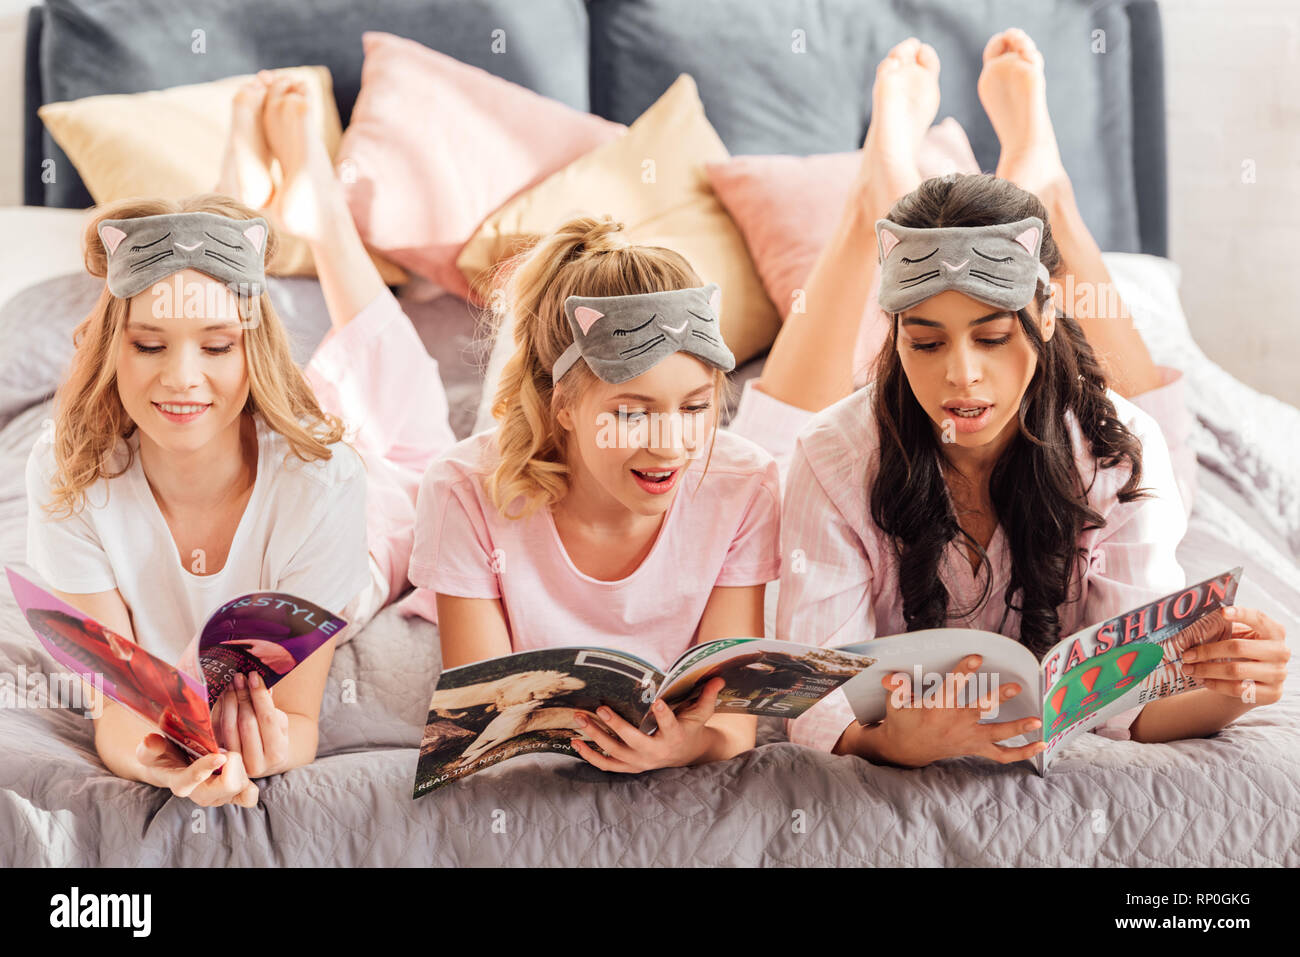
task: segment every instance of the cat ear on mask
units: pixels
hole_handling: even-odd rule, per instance
[[[583,306],[579,306],[574,309],[574,318],[578,323],[584,335],[588,334],[593,324],[600,319],[604,317],[604,313],[598,311],[589,307]]]
[[[877,234],[879,246],[880,259],[882,263],[901,240],[900,236],[888,227],[892,225],[886,220],[878,220],[877,225]]]
[[[264,253],[265,249],[264,245],[267,237],[267,228],[262,222],[255,222],[247,228],[243,230],[243,234],[249,241],[257,252]]]
[[[1031,255],[1037,257],[1039,253],[1039,243],[1041,236],[1041,230],[1035,226],[1031,226],[1014,237],[1014,241],[1020,245]]]
[[[122,240],[126,238],[126,233],[121,229],[114,226],[101,223],[98,229],[98,233],[110,256],[114,253],[120,244]]]

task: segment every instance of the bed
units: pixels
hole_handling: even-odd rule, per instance
[[[630,777],[607,775],[571,758],[549,755],[517,758],[413,802],[411,795],[419,738],[439,667],[436,627],[388,608],[337,654],[322,708],[320,757],[313,765],[265,780],[257,809],[200,809],[163,791],[113,778],[94,753],[90,722],[74,710],[7,708],[0,712],[0,864],[120,866],[335,865],[639,865],[760,866],[859,865],[1296,866],[1300,861],[1300,686],[1294,659],[1282,702],[1251,713],[1211,739],[1152,746],[1082,735],[1041,779],[1029,767],[963,759],[905,772],[803,749],[787,742],[778,722],[763,723],[758,749],[728,762]],[[1241,563],[1246,570],[1237,601],[1259,607],[1300,635],[1300,461],[1292,437],[1300,433],[1300,412],[1236,381],[1196,348],[1178,302],[1178,270],[1165,254],[1163,141],[1159,81],[1159,21],[1154,3],[1129,3],[1102,10],[1111,32],[1121,31],[1133,65],[1122,70],[1123,89],[1100,88],[1124,101],[1122,130],[1107,112],[1106,135],[1124,139],[1125,171],[1096,173],[1133,191],[1122,216],[1094,201],[1084,211],[1109,250],[1107,261],[1157,362],[1185,370],[1195,426],[1199,494],[1179,556],[1190,581]],[[76,273],[79,218],[74,183],[58,195],[29,183],[28,208],[0,211],[0,235],[9,236],[0,276],[0,563],[23,561],[25,531],[24,461],[50,410],[50,396],[70,353],[69,333],[97,293],[93,280]],[[662,76],[687,67],[696,73],[707,108],[733,151],[779,151],[742,106],[728,113],[726,72],[681,36],[680,2],[595,0],[582,9],[593,46],[590,108],[623,121]],[[443,370],[458,436],[474,428],[490,346],[465,302],[416,282],[400,290],[403,306]],[[921,36],[942,35],[946,77],[960,56],[956,40],[1000,15],[1020,16],[1030,29],[1042,13],[1020,3],[964,4],[961,16],[942,16],[955,3],[890,4],[889,17],[914,15]],[[305,360],[328,326],[318,284],[310,279],[274,280],[271,294],[292,332],[296,358]],[[6,591],[0,595],[0,675],[46,670],[49,665]],[[610,54],[639,36],[647,53],[618,76]],[[993,165],[974,110],[960,118],[985,169]],[[29,72],[28,102],[46,101],[42,78],[58,65],[42,58]],[[881,51],[897,39],[894,22],[883,22],[868,37]],[[745,8],[751,29],[776,16],[774,2]],[[60,49],[36,23],[35,56]],[[60,0],[45,7],[66,20],[70,9],[97,5]],[[39,127],[30,129],[26,149],[41,150]],[[1087,20],[1086,4],[1054,5]],[[808,138],[815,150],[850,148]],[[761,357],[737,373],[756,375]],[[970,108],[957,89],[951,102]]]

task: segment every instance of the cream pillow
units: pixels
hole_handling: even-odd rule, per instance
[[[112,94],[46,104],[37,113],[74,165],[97,205],[134,197],[178,198],[211,191],[217,182],[228,135],[234,94],[251,77],[247,75],[135,94]],[[321,132],[332,157],[341,138],[341,126],[329,71],[325,66],[305,66],[276,71],[300,76],[320,108]],[[281,232],[280,251],[267,270],[280,275],[315,275],[308,244]],[[400,270],[376,260],[387,282],[400,282],[404,277]]]
[[[627,226],[623,234],[629,242],[671,248],[685,256],[705,283],[716,282],[722,287],[721,329],[739,365],[769,347],[781,322],[759,279],[740,232],[712,190],[704,164],[728,159],[729,153],[707,119],[693,79],[684,73],[621,137],[591,151],[502,206],[481,225],[457,258],[457,265],[480,301],[485,297],[491,268],[577,215],[609,215]]]

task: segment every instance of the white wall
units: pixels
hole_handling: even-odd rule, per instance
[[[23,126],[24,55],[26,11],[33,4],[33,0],[0,0],[0,206],[20,204],[22,200],[22,188],[21,149]]]
[[[1288,0],[1166,0],[1162,4],[1167,62],[1166,80],[1170,143],[1171,256],[1183,269],[1182,300],[1196,339],[1209,356],[1244,382],[1300,406],[1300,306],[1291,283],[1300,277],[1300,2]]]
[[[1163,0],[1170,157],[1171,257],[1183,267],[1183,301],[1196,338],[1209,355],[1243,381],[1300,406],[1300,305],[1291,294],[1290,279],[1300,276],[1300,4],[1295,0]],[[0,206],[21,203],[20,168],[23,13],[33,0],[0,0]]]

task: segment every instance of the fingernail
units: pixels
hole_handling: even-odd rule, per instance
[[[261,688],[261,682],[260,675],[256,672],[254,672],[249,675],[248,682],[251,687],[256,688]]]
[[[662,713],[665,709],[666,706],[662,700],[656,700],[652,706],[656,712]]]
[[[1190,664],[1185,664],[1183,670],[1185,674],[1194,674],[1196,669],[1194,665]]]
[[[1197,652],[1193,649],[1184,652],[1183,657],[1184,662],[1193,662],[1197,660]]]
[[[585,717],[581,715],[575,715],[575,724],[579,727],[586,727],[587,721]]]
[[[1029,727],[1031,730],[1041,728],[1042,724],[1041,720],[1034,719],[1029,723]]]
[[[978,658],[973,656],[966,659],[965,666],[969,668],[977,667],[978,663]]]
[[[237,673],[234,680],[236,688],[241,689],[246,688],[246,681],[244,675],[241,673]]]
[[[607,708],[601,707],[598,711],[599,716],[605,719],[609,719],[611,715],[610,710]]]
[[[1229,618],[1236,617],[1237,613],[1237,608],[1234,606],[1224,606],[1223,609],[1224,615]]]

